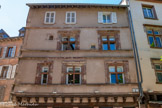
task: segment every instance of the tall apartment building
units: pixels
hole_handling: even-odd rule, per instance
[[[123,0],[122,3],[129,4],[132,17],[132,23],[133,21],[135,35],[138,48],[140,61],[141,65],[143,80],[143,85],[142,83],[144,94],[144,99],[145,103],[148,108],[161,108],[162,106],[162,63],[161,59],[162,55],[162,45],[161,41],[162,35],[162,12],[161,14],[162,8],[162,1],[160,0],[127,0],[129,1]]]
[[[19,62],[18,73],[16,76],[16,81],[13,94],[12,92],[13,102],[23,103],[17,105],[17,107],[62,108],[134,108],[138,106],[138,101],[139,93],[137,77],[133,52],[130,29],[129,26],[127,6],[115,5],[91,4],[27,4],[30,8],[27,20],[26,29],[26,33],[22,50],[22,54]]]
[[[2,31],[0,37],[1,35],[0,42],[0,108],[10,108],[14,105],[12,105],[11,97],[10,93],[12,92],[14,85],[16,69],[18,64],[18,59],[20,52],[20,50],[23,40],[24,37],[9,37],[6,32],[2,29],[1,29]]]

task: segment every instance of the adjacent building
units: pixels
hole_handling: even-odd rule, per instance
[[[142,83],[144,94],[144,98],[143,98],[145,105],[149,108],[161,108],[162,106],[162,63],[161,59],[162,55],[162,40],[161,42],[162,36],[162,13],[161,15],[162,7],[162,1],[160,0],[124,0],[120,3],[123,4],[129,4],[133,22],[135,35],[138,48],[140,61],[141,65],[143,80],[143,85]]]
[[[18,66],[18,58],[20,54],[20,49],[23,42],[23,38],[25,37],[9,37],[5,31],[1,29],[2,33],[1,31],[2,37],[0,39],[0,108],[7,107],[11,108],[13,106],[12,103],[11,99],[11,95],[10,93],[12,92],[14,85],[16,70]]]
[[[99,108],[134,108],[138,106],[138,101],[139,93],[136,69],[135,60],[133,52],[132,42],[130,28],[128,18],[128,11],[127,6],[117,5],[89,4],[27,4],[30,8],[27,20],[25,37],[22,49],[22,52],[17,70],[16,80],[14,90],[12,94],[13,98],[12,97],[13,102],[18,102],[17,107],[50,108]]]

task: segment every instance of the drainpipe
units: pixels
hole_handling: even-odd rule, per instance
[[[141,68],[139,56],[138,49],[137,45],[136,40],[134,29],[133,20],[132,22],[132,17],[131,13],[130,4],[129,0],[127,0],[128,6],[129,4],[128,11],[129,23],[130,25],[131,35],[133,47],[134,56],[135,60],[136,68],[137,76],[139,91],[140,95],[138,99],[139,107],[140,108],[140,102],[141,102],[144,95],[143,96],[143,92],[142,85],[143,81]]]

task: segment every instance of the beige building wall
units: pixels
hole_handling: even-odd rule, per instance
[[[162,9],[162,5],[161,3],[145,2],[133,0],[128,0],[130,1],[130,5],[132,16],[134,27],[137,43],[138,48],[139,52],[140,60],[142,69],[143,79],[144,80],[143,85],[143,90],[146,91],[150,90],[156,92],[161,92],[162,90],[162,84],[158,84],[156,83],[157,81],[154,69],[151,62],[150,58],[157,58],[159,59],[162,55],[162,50],[160,49],[150,48],[150,45],[149,45],[147,36],[146,31],[144,28],[143,24],[160,25],[161,27],[162,23],[162,13],[161,15]],[[144,17],[142,8],[142,4],[149,5],[153,5],[155,8],[158,20],[146,19]]]

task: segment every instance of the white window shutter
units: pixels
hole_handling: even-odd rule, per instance
[[[16,47],[17,46],[13,46],[12,56],[10,57],[15,57]]]
[[[103,23],[103,12],[98,12],[98,23]]]
[[[8,72],[7,73],[7,77],[5,78],[10,79],[12,69],[12,65],[9,65]]]
[[[14,78],[15,76],[17,65],[14,65],[12,71],[11,78]]]
[[[0,78],[1,76],[3,66],[0,66]]]
[[[2,58],[5,58],[6,57],[7,49],[9,47],[4,47],[3,54]]]
[[[117,17],[116,12],[112,12],[111,15],[112,19],[112,23],[117,23]]]

